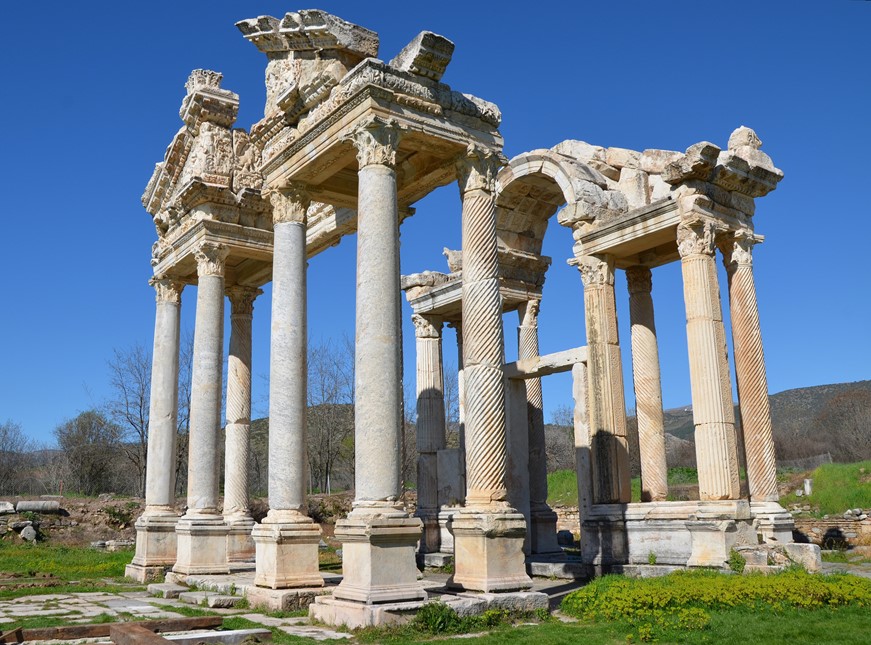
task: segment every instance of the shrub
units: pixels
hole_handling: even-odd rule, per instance
[[[734,549],[731,549],[728,561],[728,567],[735,573],[740,574],[744,571],[746,564],[746,558]]]
[[[462,627],[462,620],[454,609],[442,603],[427,603],[418,612],[413,621],[415,627],[425,632],[433,634],[458,633]]]

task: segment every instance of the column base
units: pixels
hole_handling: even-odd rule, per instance
[[[228,527],[227,546],[227,558],[229,563],[250,563],[255,561],[255,545],[251,533],[255,525],[254,521],[251,517],[243,516],[225,516],[224,520]]]
[[[772,543],[787,544],[793,542],[794,519],[792,515],[777,502],[756,502],[750,501],[750,507],[757,533],[762,543]]]
[[[184,574],[225,574],[230,572],[227,557],[227,544],[228,528],[221,516],[204,516],[186,515],[180,518],[176,527],[177,541],[177,560],[171,571]]]
[[[545,505],[541,508],[531,508],[531,525],[529,529],[529,542],[532,555],[557,554],[564,553],[557,540],[557,515],[549,506]]]
[[[367,604],[424,600],[427,595],[418,579],[414,548],[421,536],[422,524],[419,518],[408,517],[402,510],[392,505],[357,507],[346,519],[336,522],[335,537],[342,542],[343,556],[343,579],[333,594],[335,598]]]
[[[452,523],[455,551],[455,573],[448,581],[448,587],[473,591],[493,592],[521,590],[531,588],[533,582],[526,572],[523,548],[526,533],[526,523],[523,515],[506,505],[494,505],[490,507],[467,508],[455,514]]]
[[[125,569],[125,575],[139,582],[149,582],[161,579],[167,569],[175,564],[177,551],[176,527],[179,517],[173,513],[160,513],[158,514],[143,514],[135,521],[136,537],[136,551],[132,561]]]
[[[439,514],[437,510],[433,509],[421,509],[419,508],[414,516],[421,520],[423,527],[419,545],[418,552],[422,554],[439,552],[441,543],[441,534],[439,522]]]
[[[266,522],[256,525],[252,531],[252,536],[256,550],[254,585],[274,589],[303,588],[323,587],[324,582],[319,572],[319,546],[321,535],[321,528],[309,518],[300,513],[295,517],[281,517],[282,521]]]

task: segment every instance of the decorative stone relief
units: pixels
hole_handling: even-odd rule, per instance
[[[235,165],[232,190],[236,193],[246,188],[257,190],[261,189],[263,185],[263,178],[259,171],[261,156],[260,150],[250,141],[250,137],[244,129],[234,129],[232,133],[233,139],[233,150]]]
[[[208,242],[203,242],[197,249],[195,253],[195,258],[197,262],[197,272],[199,277],[208,276],[214,276],[223,277],[225,268],[225,261],[229,254],[229,249],[223,244],[219,244]]]
[[[610,267],[609,262],[592,256],[581,256],[576,262],[578,269],[579,269],[584,287],[590,287],[610,285],[614,285],[614,274]]]
[[[751,231],[736,231],[733,235],[725,236],[720,246],[726,268],[732,271],[739,266],[752,266],[752,248],[758,241]]]
[[[474,190],[480,190],[493,193],[495,191],[496,177],[500,168],[506,162],[499,153],[475,144],[469,144],[464,155],[457,160],[456,167],[461,194]]]
[[[432,316],[425,316],[418,314],[412,314],[412,321],[415,326],[415,336],[418,338],[439,338],[441,335],[441,330],[443,323],[440,317]]]
[[[226,289],[227,296],[230,301],[232,309],[231,308],[232,315],[252,316],[253,312],[254,300],[263,293],[263,290],[255,287],[240,285],[234,285]]]
[[[692,255],[713,255],[715,248],[715,237],[716,233],[715,224],[710,221],[700,221],[690,224],[682,224],[677,227],[677,240],[679,253],[682,258]]]
[[[373,116],[361,124],[342,140],[351,141],[357,149],[357,161],[360,169],[373,164],[394,167],[396,162],[396,154],[401,133],[399,126],[394,120],[386,120],[379,117]]]
[[[288,222],[305,223],[307,211],[311,203],[311,199],[308,193],[306,184],[299,182],[289,182],[286,187],[279,190],[274,190],[269,193],[269,198],[273,208],[273,224],[288,223]]]

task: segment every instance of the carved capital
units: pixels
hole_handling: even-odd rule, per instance
[[[522,303],[519,305],[518,310],[520,321],[520,325],[523,327],[537,327],[541,301],[540,299],[535,298]]]
[[[393,168],[396,162],[396,155],[401,133],[401,129],[395,120],[388,120],[378,117],[371,117],[353,130],[349,135],[345,136],[343,140],[352,142],[357,151],[358,166],[361,169],[369,165],[381,165]]]
[[[733,235],[725,236],[721,241],[720,248],[723,255],[724,264],[727,270],[731,272],[741,266],[752,267],[752,247],[759,241],[750,231],[737,231]]]
[[[638,265],[626,269],[626,274],[628,290],[630,294],[639,293],[650,293],[652,290],[652,273],[649,267]]]
[[[213,276],[224,277],[225,261],[229,254],[229,250],[226,245],[209,242],[203,242],[195,252],[195,258],[197,262],[197,271],[199,277],[208,276]]]
[[[497,152],[470,143],[464,155],[458,158],[456,162],[456,168],[461,194],[474,190],[483,190],[491,193],[495,191],[496,176],[504,161]]]
[[[306,223],[306,215],[311,199],[307,191],[307,185],[301,182],[292,182],[278,190],[270,191],[269,196],[273,211],[273,225],[290,222],[297,223]]]
[[[608,261],[597,258],[593,256],[583,256],[577,259],[576,264],[580,272],[584,287],[590,287],[610,285],[614,285],[614,273]]]
[[[442,327],[443,323],[442,319],[436,316],[426,316],[419,314],[412,314],[412,320],[415,326],[415,334],[417,338],[431,338],[436,339],[441,337]]]
[[[183,282],[164,277],[155,277],[149,279],[149,284],[155,288],[156,294],[156,299],[158,303],[164,302],[174,304],[180,304],[182,291],[185,285]]]
[[[264,292],[260,289],[255,287],[240,285],[235,285],[226,289],[226,293],[231,303],[231,315],[253,316],[254,300]]]
[[[698,220],[693,222],[680,224],[677,229],[677,241],[679,254],[682,258],[694,255],[713,255],[715,250],[716,232],[714,223],[709,221],[702,220]]]

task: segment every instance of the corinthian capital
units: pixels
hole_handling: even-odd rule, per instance
[[[474,190],[483,190],[491,193],[495,191],[495,182],[497,174],[504,161],[498,153],[475,144],[469,144],[465,153],[456,162],[456,168],[461,194]]]
[[[183,282],[164,277],[159,277],[155,276],[149,280],[149,284],[155,288],[156,292],[156,299],[158,303],[164,302],[175,304],[180,304],[182,291],[185,286]]]
[[[609,285],[614,285],[614,274],[611,266],[609,262],[593,256],[581,256],[575,263],[579,269],[584,287],[589,287]]]
[[[229,254],[229,249],[223,244],[208,242],[202,242],[195,253],[195,258],[197,262],[197,268],[198,276],[213,276],[224,277],[225,261]]]
[[[524,327],[538,327],[538,317],[540,309],[541,300],[536,298],[537,299],[531,299],[520,304],[518,310],[520,321],[520,325]]]
[[[360,169],[372,164],[394,167],[396,162],[396,155],[401,133],[401,129],[396,121],[373,116],[359,125],[348,135],[343,140],[351,141],[357,150],[358,165]]]
[[[256,298],[264,292],[260,289],[255,287],[240,285],[235,285],[230,287],[226,291],[227,295],[231,303],[231,311],[232,315],[245,315],[249,316],[253,315],[253,305]]]
[[[418,314],[412,314],[412,320],[415,326],[415,334],[417,338],[440,338],[443,322],[441,318],[434,316],[426,316]]]
[[[290,222],[306,223],[306,215],[311,199],[307,191],[307,185],[301,182],[289,182],[286,186],[278,190],[274,190],[269,193],[269,197],[273,210],[273,225]]]
[[[723,256],[724,264],[727,270],[733,271],[740,266],[752,266],[752,247],[760,241],[750,231],[738,231],[724,238],[720,246]]]
[[[694,255],[713,255],[715,250],[716,232],[714,223],[709,221],[701,220],[690,223],[683,223],[678,226],[677,231],[677,241],[679,254],[682,258]]]
[[[627,287],[630,294],[639,293],[650,293],[652,290],[652,273],[649,267],[641,265],[626,268]]]

